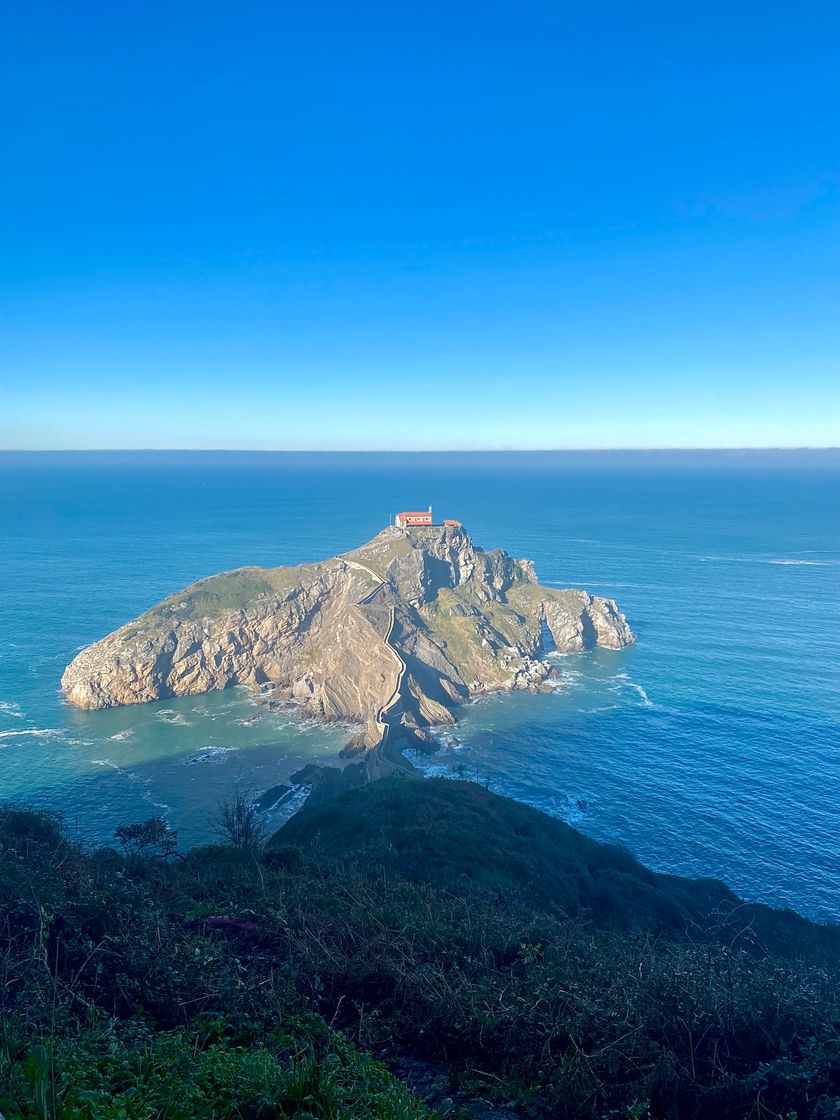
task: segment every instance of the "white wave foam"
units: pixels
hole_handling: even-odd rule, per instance
[[[283,800],[276,813],[276,819],[285,824],[292,817],[302,809],[312,790],[311,785],[300,785],[293,788],[292,792]]]
[[[133,737],[135,733],[133,728],[129,728],[109,736],[109,741],[118,741],[116,742],[124,741]]]
[[[465,744],[450,730],[439,728],[433,734],[433,738],[443,747],[450,750],[458,750]]]
[[[162,709],[155,714],[155,718],[160,721],[170,725],[187,726],[191,725],[189,721],[185,718],[183,714],[171,709]]]
[[[566,691],[569,686],[569,682],[559,676],[553,678],[549,677],[542,683],[554,692],[561,692]]]
[[[617,581],[610,579],[599,581],[588,581],[574,580],[574,587],[593,590],[597,594],[611,595],[611,589],[649,589],[652,585],[645,583]],[[568,581],[548,580],[541,580],[539,583],[564,589],[569,589]]]
[[[586,798],[572,795],[557,796],[557,797],[529,799],[523,803],[530,804],[549,815],[573,825],[580,824],[586,817],[589,811],[589,803]],[[511,791],[509,795],[522,801],[521,795],[517,795],[517,791]]]
[[[632,680],[627,672],[621,671],[613,676],[614,685],[609,687],[609,691],[616,692],[623,690],[630,690],[636,693],[642,702],[642,706],[651,708],[655,706],[642,686]]]
[[[464,780],[483,785],[487,783],[487,778],[476,770],[461,763],[453,766],[451,760],[451,756],[446,760],[442,759],[440,755],[431,755],[427,752],[413,748],[405,748],[401,753],[410,763],[426,777],[453,780]]]
[[[94,765],[110,768],[120,772],[123,769],[109,759],[92,759],[91,762]]]
[[[642,701],[642,706],[651,708],[655,706],[649,698],[648,694],[642,686],[629,680],[627,687],[637,692]]]
[[[586,682],[586,678],[583,673],[561,669],[556,671],[556,675],[547,677],[543,683],[555,693],[579,690],[585,686]]]
[[[223,761],[225,756],[229,753],[238,751],[237,747],[220,747],[209,747],[200,752],[185,759],[182,765],[193,765],[206,762]]]
[[[0,713],[15,718],[23,718],[23,712],[19,704],[13,701],[0,701]]]
[[[9,739],[19,737],[27,736],[49,738],[60,738],[65,734],[63,729],[48,728],[46,729],[30,729],[8,730],[0,732],[0,739]]]
[[[259,813],[272,813],[278,809],[281,805],[286,802],[296,787],[289,788],[284,786],[282,791],[271,804],[258,808]],[[257,801],[261,801],[269,791],[267,790],[259,791],[259,798],[253,803],[257,806]]]
[[[143,794],[143,800],[152,806],[161,810],[165,813],[171,810],[172,807],[169,804],[155,801],[149,792]]]
[[[406,748],[401,752],[403,757],[417,769],[427,776],[438,777],[448,777],[452,772],[450,767],[442,762],[434,763],[428,753],[414,748]]]
[[[560,659],[571,655],[562,654],[558,655],[549,654],[547,659],[555,663],[554,668],[557,675],[555,678],[549,678],[544,682],[549,686],[558,690],[573,690],[585,687],[588,679],[587,675],[581,670],[570,668],[565,664],[559,664]]]
[[[721,563],[765,564],[787,566],[827,566],[834,562],[819,560],[808,560],[792,558],[772,558],[756,556],[735,556],[701,555],[697,557],[700,562]]]

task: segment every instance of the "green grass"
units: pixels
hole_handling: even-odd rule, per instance
[[[284,595],[315,575],[317,565],[263,569],[255,567],[242,568],[203,579],[172,595],[143,615],[138,622],[155,625],[180,620],[189,621],[218,618],[230,612],[248,607],[261,599]]]
[[[484,1117],[486,1100],[516,1120],[795,1120],[836,1120],[840,1113],[840,934],[792,914],[744,905],[721,884],[656,875],[619,849],[600,846],[560,822],[465,783],[399,779],[380,782],[298,815],[261,854],[211,846],[168,859],[85,851],[63,839],[60,819],[30,811],[0,810],[0,1112],[7,1118],[295,1117],[413,1119],[439,1113]],[[438,1071],[445,1085],[423,1106],[388,1067]]]
[[[504,645],[514,647],[521,645],[537,647],[541,629],[535,618],[522,615],[505,603],[494,601],[477,603],[470,592],[457,588],[440,590],[434,599],[423,607],[420,612],[433,640],[445,642],[446,654],[467,682],[476,677],[492,683],[504,683],[511,675],[511,671],[502,669],[491,649],[482,645],[482,635],[478,627],[479,622],[490,627]],[[481,617],[456,613],[464,607],[478,609]]]
[[[415,546],[410,539],[401,538],[394,541],[377,543],[373,547],[365,546],[346,554],[347,558],[362,564],[375,572],[384,579],[389,565],[409,555]]]
[[[440,780],[420,781],[399,775],[347,793],[339,799],[305,808],[274,836],[273,844],[294,844],[308,851],[324,850],[379,867],[411,882],[426,882],[441,890],[470,887],[516,899],[543,912],[586,918],[599,928],[640,931],[682,939],[700,936],[762,952],[770,950],[781,956],[806,956],[821,963],[840,961],[840,927],[814,924],[795,913],[744,902],[722,883],[713,879],[692,879],[652,872],[622,847],[596,842],[565,823],[513,800],[496,795],[473,783]]]
[[[244,1045],[224,1035],[226,1023],[220,1018],[196,1028],[153,1033],[140,1029],[87,1031],[76,1037],[9,1049],[0,1058],[0,1110],[10,1120],[149,1120],[160,1116],[173,1120],[274,1120],[279,1117],[318,1118],[322,1120],[425,1120],[433,1115],[373,1059],[336,1034],[320,1052],[307,1040],[308,1028],[305,1022],[292,1023],[293,1034],[279,1031],[265,1043]]]
[[[258,568],[243,568],[204,579],[169,597],[143,615],[140,622],[156,623],[174,618],[187,621],[218,617],[230,611],[240,609],[258,599],[274,592],[266,572]]]

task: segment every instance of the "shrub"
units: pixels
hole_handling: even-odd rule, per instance
[[[166,859],[175,854],[177,846],[177,832],[171,829],[167,821],[161,817],[155,817],[142,822],[118,826],[114,833],[127,855],[158,855]]]
[[[7,842],[31,841],[55,848],[63,843],[63,816],[59,813],[12,805],[1,805],[0,810],[0,837]]]
[[[133,1041],[90,1030],[78,1038],[34,1045],[13,1055],[0,1054],[0,1110],[11,1120],[143,1120],[158,1116],[173,1120],[273,1120],[280,1117],[312,1117],[327,1120],[423,1120],[433,1115],[376,1062],[336,1035],[322,1054],[298,1037],[298,1049],[290,1054],[282,1042],[246,1047],[224,1038],[208,1041],[183,1029]]]
[[[265,824],[254,798],[253,791],[244,789],[237,783],[232,792],[220,800],[213,822],[216,835],[237,850],[249,853],[259,852],[265,844],[266,836]]]
[[[454,1093],[457,1107],[491,1097],[529,1117],[682,1120],[836,1120],[840,1112],[840,971],[819,928],[769,913],[785,932],[784,955],[720,935],[719,913],[702,922],[699,897],[720,905],[714,886],[666,880],[603,853],[599,872],[587,881],[586,847],[572,836],[567,864],[548,868],[548,882],[529,892],[514,877],[559,856],[556,831],[529,817],[518,834],[540,852],[535,865],[522,847],[491,868],[480,829],[494,824],[491,795],[462,798],[455,782],[436,804],[434,851],[472,834],[474,878],[463,875],[470,853],[424,869],[416,849],[401,859],[399,849],[408,834],[422,845],[404,798],[422,797],[411,783],[404,792],[382,785],[392,806],[370,821],[364,846],[340,841],[360,831],[359,802],[329,807],[330,836],[306,833],[304,817],[264,854],[220,846],[193,850],[177,862],[107,851],[87,853],[31,820],[12,834],[0,830],[0,1112],[10,1118],[209,1115],[362,1117],[426,1115],[369,1054],[445,1071],[451,1082],[435,1094]],[[552,901],[551,889],[569,894],[569,883],[587,903],[599,891],[605,915],[589,904],[571,917]],[[519,818],[503,803],[504,839],[515,848]],[[646,921],[655,913],[658,933],[632,921],[634,904]]]

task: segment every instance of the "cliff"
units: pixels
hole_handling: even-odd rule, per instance
[[[543,688],[554,670],[543,654],[552,647],[561,652],[580,652],[597,644],[618,649],[635,641],[631,630],[614,601],[574,590],[559,590],[538,585],[532,562],[510,558],[504,551],[477,549],[462,527],[387,528],[360,549],[321,563],[271,569],[244,568],[199,581],[78,654],[63,674],[62,689],[70,704],[92,710],[241,685],[266,692],[269,698],[296,703],[304,714],[323,720],[352,719],[365,725],[358,746],[375,747],[397,726],[423,739],[429,725],[453,722],[455,707],[478,694],[495,690]]]

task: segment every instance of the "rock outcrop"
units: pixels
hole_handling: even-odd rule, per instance
[[[539,689],[555,671],[545,655],[552,646],[559,652],[578,652],[597,645],[618,649],[636,640],[614,601],[579,592],[539,586],[531,561],[513,559],[501,550],[484,551],[475,547],[462,527],[388,528],[360,549],[325,562],[291,568],[245,568],[202,580],[79,653],[63,674],[62,688],[70,704],[92,710],[241,685],[266,692],[268,700],[297,704],[303,713],[322,720],[354,719],[365,727],[355,742],[361,749],[377,745],[397,726],[422,739],[428,726],[453,721],[456,707],[477,694],[504,689]]]

